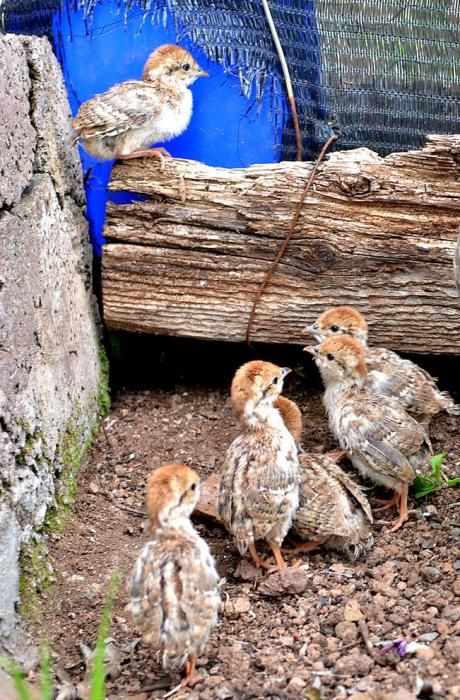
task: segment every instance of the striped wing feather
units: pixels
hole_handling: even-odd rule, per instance
[[[152,85],[142,81],[130,81],[115,86],[104,93],[97,95],[81,105],[80,110],[71,124],[79,137],[85,139],[113,137],[132,129],[143,127],[153,120],[159,117],[161,110],[158,93]]]

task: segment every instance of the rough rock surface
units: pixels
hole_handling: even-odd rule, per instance
[[[69,147],[70,111],[60,70],[47,39],[6,36],[0,37],[0,252],[2,262],[0,273],[0,534],[0,649],[20,657],[25,648],[19,630],[16,610],[19,592],[19,554],[22,545],[35,537],[34,530],[42,524],[48,507],[52,503],[70,451],[77,454],[88,439],[97,419],[100,372],[98,324],[91,282],[91,259],[86,222],[82,206],[84,199],[78,153]]]
[[[9,35],[0,38],[0,141],[2,145],[0,149],[0,207],[9,206],[18,201],[24,188],[32,177],[34,157],[37,135],[31,121],[29,97],[31,90],[31,83],[24,44],[19,37]]]

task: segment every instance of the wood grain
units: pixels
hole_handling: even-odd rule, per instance
[[[333,153],[321,167],[300,216],[299,226],[276,273],[260,303],[253,328],[254,341],[305,344],[302,329],[327,307],[338,303],[356,305],[369,321],[372,342],[407,352],[432,353],[460,353],[460,303],[452,270],[457,241],[460,209],[460,136],[430,136],[425,149],[381,157],[366,148]],[[192,161],[167,159],[163,172],[153,159],[117,164],[113,170],[110,188],[144,194],[147,201],[108,205],[103,262],[103,302],[106,325],[115,329],[235,341],[243,340],[253,297],[288,228],[292,214],[313,164],[288,162],[237,169],[214,168]]]

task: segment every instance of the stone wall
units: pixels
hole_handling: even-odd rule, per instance
[[[97,423],[101,384],[100,339],[96,304],[92,293],[91,254],[85,217],[81,169],[77,150],[70,147],[70,112],[61,72],[47,39],[0,35],[0,463],[0,650],[24,659],[26,646],[17,612],[19,594],[21,549],[32,552],[49,509],[65,501],[73,473]],[[37,544],[34,566],[40,565],[44,547]]]

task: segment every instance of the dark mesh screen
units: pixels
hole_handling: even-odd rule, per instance
[[[341,136],[335,148],[367,146],[382,154],[419,147],[428,133],[460,133],[460,1],[442,0],[415,3],[399,0],[368,0],[364,2],[289,0],[271,0],[270,6],[291,71],[305,145],[305,157],[312,158],[333,127]],[[174,14],[179,44],[192,42],[203,48],[209,57],[239,75],[243,92],[248,95],[255,85],[258,96],[267,88],[273,95],[273,118],[279,119],[281,112],[278,86],[280,69],[260,0],[119,0],[122,12],[137,7],[145,11],[145,22],[153,15],[162,18],[165,8]],[[61,4],[53,0],[5,0],[3,6],[3,30],[28,33],[48,33],[54,11]],[[288,121],[283,127],[282,156],[293,160],[295,152],[292,124]],[[75,0],[89,16],[98,0]]]

